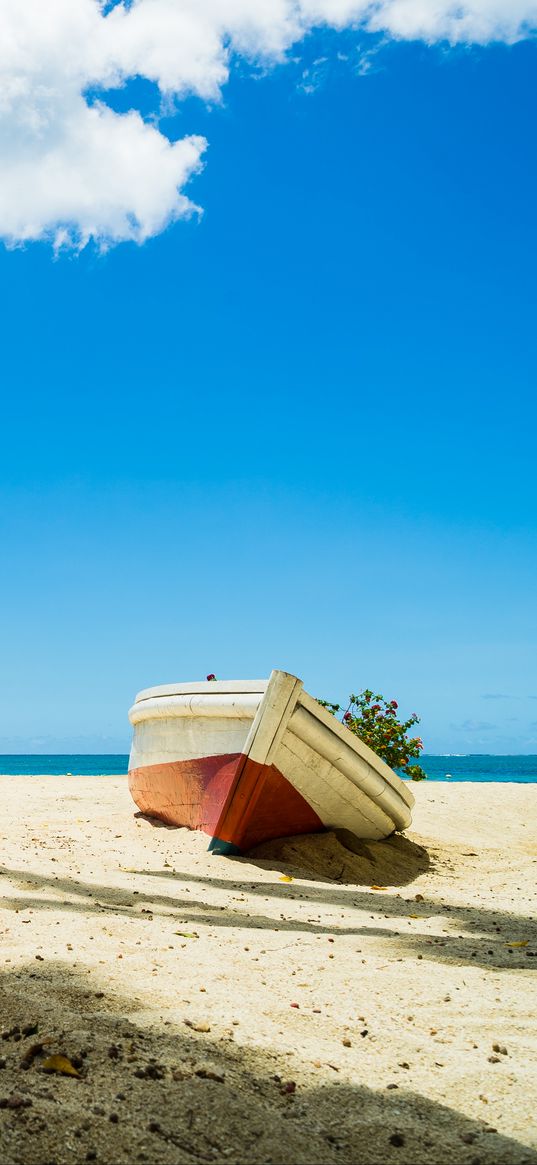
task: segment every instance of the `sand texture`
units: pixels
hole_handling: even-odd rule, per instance
[[[273,843],[240,860],[209,856],[205,836],[162,826],[136,815],[124,778],[35,777],[0,777],[2,808],[0,871],[0,1159],[7,1165],[72,1165],[79,1162],[174,1162],[307,1163],[486,1165],[537,1162],[536,962],[537,785],[418,784],[413,829],[384,843],[356,845],[332,834]],[[71,1064],[78,1077],[49,1070]]]

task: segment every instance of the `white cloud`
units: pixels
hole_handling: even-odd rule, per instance
[[[73,99],[68,112],[63,109],[53,132],[26,134],[24,143],[14,142],[0,182],[0,222],[3,235],[8,243],[52,237],[55,247],[82,247],[92,236],[102,246],[128,239],[140,242],[164,229],[169,221],[192,213],[193,205],[180,190],[198,166],[205,143],[203,138],[189,137],[172,144],[133,111],[121,117],[100,103],[91,107],[79,96]]]
[[[371,7],[370,27],[374,30],[385,30],[395,36],[406,38],[421,38],[430,43],[445,39],[452,43],[468,43],[472,42],[484,44],[497,40],[511,43],[525,35],[537,26],[537,4],[532,0],[469,0],[465,3],[446,0],[386,0]]]
[[[457,43],[503,41],[510,43],[537,30],[537,0],[335,0],[134,0],[111,5],[99,0],[0,0],[0,236],[10,243],[49,238],[54,244],[79,247],[92,238],[101,246],[129,239],[139,242],[160,232],[169,222],[192,213],[194,207],[183,188],[199,167],[206,142],[195,136],[173,143],[154,125],[146,124],[136,109],[120,116],[106,104],[106,89],[123,85],[130,77],[141,76],[156,83],[165,101],[191,94],[217,101],[237,55],[269,65],[279,60],[315,26],[325,25],[338,29],[352,26],[398,38]],[[93,104],[84,94],[100,89],[101,101]]]

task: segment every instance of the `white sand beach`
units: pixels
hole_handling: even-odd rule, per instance
[[[204,835],[160,826],[137,815],[124,778],[33,777],[0,777],[2,805],[0,875],[0,1157],[8,1165],[139,1162],[341,1163],[375,1165],[386,1162],[485,1165],[537,1162],[536,959],[537,785],[418,784],[412,831],[383,843],[359,845],[353,854],[331,834],[270,844],[241,860],[210,856]],[[66,1056],[80,1076],[44,1071],[49,1056]]]

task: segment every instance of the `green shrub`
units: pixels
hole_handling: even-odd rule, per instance
[[[424,744],[420,737],[407,737],[408,732],[419,722],[419,718],[415,712],[405,721],[400,721],[397,715],[398,703],[394,700],[388,701],[381,695],[366,689],[357,695],[351,694],[348,706],[344,712],[340,705],[321,700],[317,701],[335,715],[342,712],[341,720],[349,730],[357,736],[393,769],[397,769],[413,780],[421,780],[426,778],[426,774],[419,764],[410,763],[420,756]]]

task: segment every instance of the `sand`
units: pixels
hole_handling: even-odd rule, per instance
[[[240,860],[209,856],[205,836],[158,825],[136,815],[123,777],[82,778],[0,777],[2,850],[0,857],[0,1158],[7,1165],[95,1162],[379,1163],[537,1163],[536,1090],[536,834],[537,786],[420,783],[412,831],[383,843],[357,845],[352,853],[334,834],[273,843]],[[79,1077],[45,1071],[48,1058],[66,1056]]]

